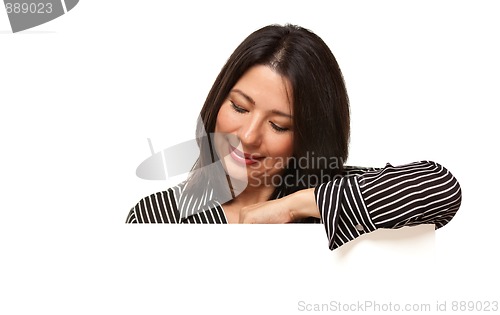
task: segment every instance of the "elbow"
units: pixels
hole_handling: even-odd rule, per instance
[[[462,199],[462,193],[460,185],[455,176],[447,169],[443,166],[435,162],[429,162],[435,170],[434,183],[436,186],[435,197],[434,195],[436,209],[438,214],[435,221],[436,229],[440,228],[449,223],[453,218],[455,216],[461,205]]]

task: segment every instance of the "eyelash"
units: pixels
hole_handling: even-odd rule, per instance
[[[247,110],[237,105],[232,101],[230,101],[231,106],[234,111],[238,113],[243,114],[248,112]],[[289,130],[290,129],[281,127],[270,121],[269,122],[269,123],[274,130],[279,133],[283,133]]]
[[[272,127],[276,132],[281,133],[285,132],[289,130],[288,128],[284,128],[277,125],[270,121],[271,122],[269,122]]]
[[[246,113],[247,111],[247,110],[237,105],[232,101],[230,101],[232,109],[239,113]]]

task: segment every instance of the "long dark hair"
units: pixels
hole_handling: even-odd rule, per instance
[[[234,51],[218,75],[208,95],[201,111],[196,133],[200,150],[200,155],[187,182],[186,190],[195,194],[206,189],[207,185],[212,185],[215,195],[227,201],[231,200],[228,190],[223,188],[228,186],[227,180],[221,167],[215,172],[206,172],[202,170],[218,160],[212,146],[213,140],[210,135],[214,133],[218,113],[221,106],[238,80],[252,67],[258,65],[267,65],[290,81],[292,89],[293,119],[294,162],[290,163],[284,173],[288,180],[276,188],[270,199],[289,194],[301,189],[314,186],[310,179],[315,178],[322,182],[340,174],[343,168],[343,163],[347,158],[350,127],[349,101],[342,74],[335,57],[322,39],[312,32],[302,27],[287,24],[283,26],[277,25],[269,25],[250,34]]]

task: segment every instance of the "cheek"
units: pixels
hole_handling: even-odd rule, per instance
[[[230,113],[225,109],[225,106],[222,106],[217,116],[216,123],[215,131],[218,132],[227,132],[231,130],[234,123],[230,117]]]
[[[280,139],[273,140],[272,143],[271,147],[273,148],[272,153],[273,156],[280,157],[291,157],[293,153],[293,137],[290,135],[283,139],[283,137],[280,137]]]

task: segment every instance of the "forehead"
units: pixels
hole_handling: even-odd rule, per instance
[[[293,107],[292,89],[290,81],[284,76],[278,73],[270,67],[262,65],[258,65],[249,69],[238,81],[232,89],[233,93],[236,90],[241,92],[246,95],[254,102],[256,106],[268,107],[284,111],[291,112]]]

